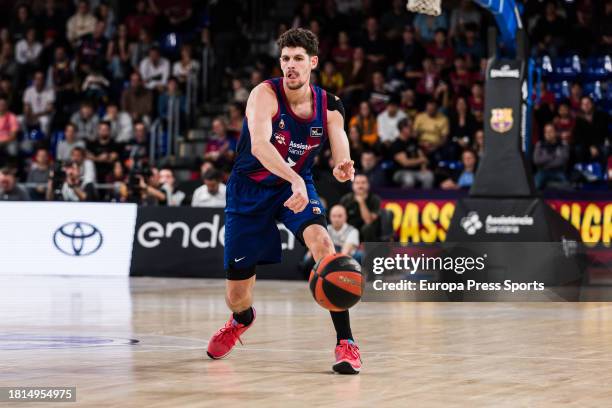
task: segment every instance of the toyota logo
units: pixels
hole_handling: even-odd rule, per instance
[[[67,255],[74,256],[86,256],[94,253],[99,250],[103,242],[103,237],[100,231],[94,225],[84,222],[70,222],[63,225],[56,230],[53,236],[53,240],[54,244],[58,250]]]

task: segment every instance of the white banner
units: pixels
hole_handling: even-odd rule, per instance
[[[137,208],[136,204],[98,203],[26,202],[0,202],[0,275],[70,275],[129,276]]]

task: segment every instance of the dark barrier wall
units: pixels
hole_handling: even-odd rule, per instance
[[[223,262],[224,236],[224,218],[223,209],[148,207],[140,207],[138,211],[135,230],[131,269],[131,276],[157,276],[211,278],[224,278]],[[297,266],[306,250],[284,226],[279,225],[283,248],[283,263],[276,265],[269,265],[258,267],[257,277],[265,279],[301,279],[305,278],[298,272]]]

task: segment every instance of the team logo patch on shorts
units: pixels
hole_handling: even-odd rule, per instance
[[[313,213],[318,215],[321,214],[321,209],[318,207],[313,207],[312,209]]]
[[[321,127],[311,127],[310,130],[310,136],[313,137],[322,137],[323,135],[323,128]]]

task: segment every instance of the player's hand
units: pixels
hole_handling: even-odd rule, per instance
[[[308,196],[304,180],[300,177],[297,181],[293,182],[291,186],[293,194],[286,202],[285,200],[284,206],[291,210],[295,213],[298,213],[304,210],[308,203]]]
[[[354,162],[351,160],[346,159],[336,165],[333,170],[333,174],[339,182],[345,182],[350,180],[353,181],[354,179],[355,170],[353,166]]]

